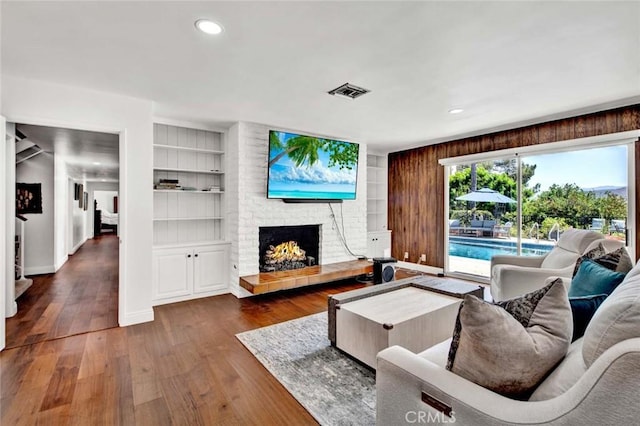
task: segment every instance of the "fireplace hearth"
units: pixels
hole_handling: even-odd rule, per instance
[[[302,225],[298,226],[259,227],[259,241],[260,271],[264,272],[283,271],[287,270],[298,269],[317,264],[319,253],[320,225]]]

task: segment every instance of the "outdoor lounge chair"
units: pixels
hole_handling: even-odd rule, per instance
[[[603,231],[603,228],[605,224],[605,219],[601,218],[593,218],[592,221],[591,226],[590,224],[589,229],[594,231],[601,232]]]
[[[512,226],[512,222],[506,222],[505,224],[501,225],[495,225],[493,228],[493,237],[496,238],[510,238],[510,230]]]
[[[625,233],[626,231],[626,221],[623,219],[612,219],[611,221],[611,225],[609,231],[612,232],[616,232]]]

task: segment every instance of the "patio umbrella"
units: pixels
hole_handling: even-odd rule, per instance
[[[479,202],[506,203],[516,203],[517,201],[498,192],[489,188],[483,188],[455,198],[457,200]]]
[[[517,203],[517,201],[496,191],[489,188],[483,188],[455,198],[457,200],[476,202],[503,203]],[[498,212],[497,203],[494,209],[494,216],[497,219]]]

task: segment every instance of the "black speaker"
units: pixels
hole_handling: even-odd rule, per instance
[[[393,264],[397,262],[396,258],[388,257],[383,257],[381,258],[373,258],[373,283],[378,284],[393,281],[395,276],[395,268]]]

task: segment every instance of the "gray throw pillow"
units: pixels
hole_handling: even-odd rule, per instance
[[[627,250],[623,247],[593,259],[597,263],[613,271],[618,272],[625,274],[629,272],[633,267],[633,262],[629,255]]]
[[[458,375],[493,391],[512,398],[526,399],[547,374],[566,354],[570,345],[573,331],[572,315],[566,289],[561,280],[557,279],[543,288],[518,298],[494,304],[489,303],[467,294],[460,306],[448,359],[447,369]]]
[[[576,275],[583,260],[588,259],[594,259],[602,256],[606,254],[606,250],[601,243],[598,243],[598,246],[587,252],[582,255],[576,262],[573,272],[572,277]]]

